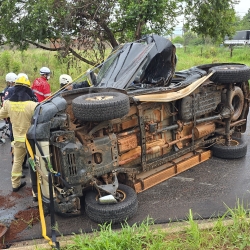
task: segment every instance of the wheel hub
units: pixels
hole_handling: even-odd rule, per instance
[[[126,197],[126,193],[121,190],[117,190],[115,195],[114,196],[109,194],[109,195],[100,196],[99,193],[96,197],[96,201],[98,201],[103,204],[107,204],[108,202],[108,204],[120,202],[124,201]]]
[[[125,200],[126,196],[125,192],[121,191],[122,190],[117,190],[115,197],[115,199],[119,202],[121,202]]]
[[[109,100],[115,98],[112,96],[96,96],[92,97],[86,98],[87,101],[96,101]]]
[[[218,141],[218,145],[219,144],[223,146],[238,146],[239,144],[239,142],[235,140],[229,140],[228,144],[226,144],[226,140],[225,139],[221,139]]]

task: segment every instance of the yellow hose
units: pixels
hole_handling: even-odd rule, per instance
[[[30,144],[27,138],[25,140],[26,147],[30,156],[32,159],[33,161],[34,159],[34,154]]]
[[[42,235],[44,238],[45,239],[49,241],[50,246],[53,246],[53,242],[52,242],[51,238],[50,238],[45,234],[47,234],[46,229],[46,224],[44,214],[42,200],[41,194],[40,181],[39,174],[37,170],[37,184],[38,198],[38,202],[39,212],[41,224],[42,231]],[[26,139],[25,141],[28,152],[31,158],[34,160],[34,154],[30,144],[27,138]]]
[[[41,224],[42,230],[42,235],[44,238],[45,239],[49,241],[47,242],[51,245],[49,246],[53,246],[53,242],[52,242],[51,238],[50,238],[45,234],[47,234],[46,229],[46,224],[44,214],[42,202],[41,193],[39,177],[38,171],[37,174],[37,183],[38,199],[39,212]]]

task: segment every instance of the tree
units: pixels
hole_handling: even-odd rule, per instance
[[[250,30],[250,8],[248,11],[243,17],[239,15],[236,15],[235,20],[235,21],[232,25],[234,30],[236,31],[245,30]],[[230,39],[236,34],[234,33],[229,36]]]
[[[238,15],[236,15],[235,21],[233,25],[235,30],[237,30],[235,31],[246,29],[242,27],[244,27],[244,26],[242,17]],[[232,34],[233,35],[228,37],[232,38],[233,36],[235,34]]]
[[[173,43],[177,43],[184,44],[184,38],[180,36],[178,36],[173,39],[172,40]]]
[[[0,43],[4,44],[7,43],[24,50],[28,48],[30,43],[40,48],[59,52],[61,56],[65,57],[70,54],[85,62],[90,65],[95,65],[104,59],[107,47],[113,49],[123,42],[140,39],[143,35],[151,33],[162,34],[171,34],[177,23],[176,17],[184,13],[186,20],[186,27],[190,29],[203,37],[208,36],[215,39],[234,33],[232,26],[235,16],[233,4],[236,0],[135,0],[35,0],[2,0],[0,7]]]
[[[202,36],[203,38],[208,37],[212,38],[214,41],[223,40],[226,35],[230,36],[236,32],[233,25],[235,21],[235,14],[234,5],[238,3],[238,0],[192,0],[187,0],[184,13],[185,13],[186,27],[191,30]]]
[[[70,53],[88,64],[93,65],[103,60],[107,47],[114,48],[124,41],[138,39],[143,35],[147,33],[160,33],[164,30],[172,31],[176,21],[176,17],[180,8],[178,4],[180,0],[136,0],[108,0],[104,1],[96,0],[25,0],[3,0],[0,9],[0,34],[3,34],[0,38],[2,43],[9,43],[22,49],[26,49],[30,43],[43,49],[59,51],[63,57]],[[48,42],[53,43],[53,47],[47,46]]]
[[[134,39],[139,40],[143,34],[154,33],[160,34],[166,30],[168,31],[164,33],[171,34],[173,30],[175,23],[177,25],[176,16],[180,14],[181,8],[181,1],[177,0],[135,0],[118,0],[118,7],[115,12],[115,16],[116,22],[114,22],[112,26],[119,35],[121,41]]]
[[[244,30],[245,29],[246,30],[250,30],[250,9],[248,9],[248,12],[243,16],[242,21],[242,29]]]
[[[197,34],[191,31],[187,31],[189,32],[185,32],[184,37],[183,35],[184,43],[185,47],[187,45],[198,45],[202,44],[202,39],[200,37],[199,38]]]
[[[75,0],[71,1],[63,0],[32,0],[24,1],[15,0],[11,1],[1,1],[3,2],[0,8],[0,33],[4,35],[2,41],[17,46],[21,49],[25,49],[31,44],[44,49],[60,52],[63,57],[70,53],[88,64],[93,65],[104,57],[105,49],[107,42],[113,47],[118,45],[113,33],[109,27],[110,19],[114,6],[114,1],[111,0],[101,3],[97,1],[79,1]],[[55,46],[50,46],[49,42]],[[87,52],[91,50],[91,54]]]

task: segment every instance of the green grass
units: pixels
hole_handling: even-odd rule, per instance
[[[234,48],[232,52],[232,57],[231,54],[231,50],[227,47],[221,47],[203,46],[199,46],[193,47],[188,46],[183,48],[178,48],[176,53],[178,57],[177,70],[181,70],[189,68],[196,65],[205,64],[218,63],[227,62],[242,63],[250,66],[250,46],[246,47],[242,47]]]
[[[30,50],[23,52],[12,50],[7,50],[0,52],[0,89],[2,89],[6,86],[5,83],[5,75],[9,72],[13,72],[18,73],[22,72],[27,74],[32,84],[34,79],[40,76],[39,72],[40,68],[44,66],[49,67],[52,72],[49,82],[51,86],[52,92],[54,92],[59,89],[59,76],[62,74],[67,74],[71,75],[73,79],[77,78],[85,73],[90,67],[84,63],[77,60],[74,57],[70,56],[64,59],[60,58],[56,52],[51,52],[39,49],[30,49]]]
[[[238,199],[236,206],[232,209],[228,207],[224,215],[220,216],[220,218],[206,221],[207,224],[201,223],[202,220],[197,221],[193,219],[193,214],[191,210],[189,212],[186,220],[176,227],[176,223],[169,223],[167,228],[164,229],[161,225],[154,225],[153,219],[148,218],[139,225],[137,224],[130,226],[125,222],[120,230],[113,230],[111,224],[99,225],[99,229],[90,234],[85,233],[75,234],[72,236],[72,240],[65,246],[61,246],[61,250],[141,250],[180,250],[178,249],[193,250],[222,249],[230,249],[245,250],[250,249],[250,228],[249,211]]]
[[[14,50],[4,50],[0,52],[0,90],[4,89],[5,85],[5,75],[9,72],[13,72],[18,73],[22,72],[28,74],[31,83],[36,77],[39,77],[39,69],[44,66],[49,67],[52,71],[52,75],[49,81],[51,86],[52,92],[55,92],[59,87],[59,76],[62,74],[70,74],[74,80],[75,79],[84,74],[90,66],[80,61],[72,56],[69,56],[65,58],[61,58],[56,52],[51,52],[39,49],[30,49],[27,51],[22,52]],[[209,64],[217,62],[232,62],[243,63],[250,66],[250,47],[235,48],[232,53],[232,58],[230,49],[226,47],[198,46],[189,46],[182,48],[178,48],[176,53],[178,57],[177,70],[187,69],[193,66],[201,64]]]
[[[114,249],[119,250],[146,249],[167,249],[164,241],[165,233],[159,230],[157,231],[150,231],[150,225],[152,225],[152,220],[147,219],[140,225],[136,225],[130,226],[126,223],[123,225],[121,230],[112,230],[111,224],[100,225],[100,231],[96,231],[91,235],[84,234],[76,235],[73,238],[74,242],[66,247],[62,248],[63,249],[71,250],[75,249],[104,250],[109,250]]]

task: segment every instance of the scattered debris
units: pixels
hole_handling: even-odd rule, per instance
[[[5,234],[8,228],[4,225],[5,224],[0,223],[0,239],[2,239],[2,238]]]

